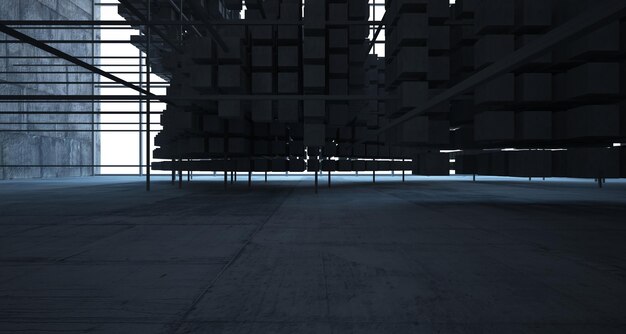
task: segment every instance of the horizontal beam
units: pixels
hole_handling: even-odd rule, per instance
[[[171,96],[160,96],[154,95],[150,96],[128,95],[30,95],[0,95],[0,101],[84,101],[99,100],[103,101],[118,100],[130,101],[159,100],[178,101],[176,100],[189,101],[198,101],[241,100],[253,101],[264,100],[318,100],[341,101],[364,100],[392,100],[397,98],[384,96],[356,95],[279,95],[275,94],[269,95],[234,95],[222,94],[220,95]]]
[[[149,22],[138,20],[66,20],[0,20],[0,24],[15,26],[46,25],[53,26],[91,26],[95,25],[104,26],[132,26],[148,25],[153,26],[204,26],[207,22],[194,20],[189,21],[183,20],[154,20]],[[307,24],[300,20],[210,20],[211,25],[235,26],[248,25],[285,25],[290,26],[292,25],[299,26]],[[373,21],[329,20],[327,21],[316,21],[316,24],[324,24],[328,26],[357,25],[375,25],[373,26],[386,25],[381,21]]]

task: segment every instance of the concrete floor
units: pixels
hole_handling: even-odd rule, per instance
[[[289,177],[289,181],[264,183],[256,179],[250,192],[244,180],[225,192],[220,178],[196,180],[179,190],[164,179],[155,182],[152,193],[146,193],[140,178],[96,178],[0,182],[0,332],[210,333],[626,333],[626,182],[610,181],[600,190],[592,181],[528,180],[480,178],[478,183],[462,177],[446,179],[410,177],[406,183],[392,177],[378,177],[374,186],[368,177],[334,177],[334,189],[327,189],[321,177],[319,195],[314,195],[311,178]]]

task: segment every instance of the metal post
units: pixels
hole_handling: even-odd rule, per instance
[[[331,188],[331,172],[329,169],[328,174],[328,187]]]
[[[476,174],[473,174],[473,181],[476,181]]]
[[[142,99],[139,99],[139,116],[138,114],[139,119],[138,124],[139,122],[139,149],[138,153],[139,157],[139,176],[143,176],[143,129],[142,115],[143,113],[143,103]],[[143,57],[142,52],[143,51],[139,50],[139,87],[143,89]],[[171,182],[174,183],[174,180]]]
[[[227,187],[227,183],[228,185],[227,178],[227,172],[225,169],[224,174],[224,188],[226,191]]]
[[[232,185],[234,182],[234,173],[232,170],[230,173],[230,179]]]
[[[268,174],[266,170],[264,177],[266,178],[264,179],[266,183],[268,180]]]
[[[315,192],[317,195],[318,191],[318,171],[315,171]]]
[[[248,173],[248,185],[249,189],[251,187],[252,177],[252,173],[250,170]]]
[[[532,177],[529,177],[528,180],[531,181],[532,181]]]
[[[148,92],[147,96],[146,115],[146,187],[147,191],[150,191],[150,160],[151,156],[150,147],[150,123],[151,121],[150,116],[151,108],[150,89],[150,85],[151,81],[150,76],[151,68],[150,70],[151,40],[151,25],[147,24],[147,38],[146,61],[146,91]],[[147,0],[148,15],[147,19],[148,23],[151,21],[151,0]]]
[[[178,179],[179,189],[182,188],[182,158],[179,158],[178,173]]]
[[[376,172],[374,169],[373,174],[373,183],[376,183]]]
[[[402,173],[402,182],[405,182],[405,171],[403,168]]]
[[[175,170],[177,169],[174,168],[175,164],[175,159],[172,159],[172,174],[171,176],[172,178],[171,182],[173,186],[175,183],[176,174]]]

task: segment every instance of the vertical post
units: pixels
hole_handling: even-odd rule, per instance
[[[151,19],[151,0],[147,0],[148,15],[147,16],[147,38],[146,61],[146,90],[148,94],[147,96],[146,113],[146,190],[150,192],[150,167],[151,163],[150,162],[151,153],[150,148],[150,116],[151,110],[150,89],[150,85],[151,81],[150,76],[151,68],[150,70],[151,42],[151,27],[150,23]]]
[[[171,174],[172,179],[171,182],[173,186],[175,183],[176,173],[176,169],[174,168],[175,166],[175,159],[172,159],[172,176]]]
[[[405,170],[404,163],[405,159],[402,159],[403,164],[402,165],[402,182],[405,182]]]
[[[329,168],[328,175],[328,187],[331,188],[331,171]]]
[[[91,107],[92,111],[91,118],[91,129],[92,151],[92,175],[95,176],[97,171],[96,162],[97,161],[96,156],[96,128],[95,99],[92,99]],[[96,34],[96,30],[93,26],[92,33],[91,54],[92,58],[91,65],[95,66],[96,60],[95,48]],[[96,91],[95,84],[96,76],[93,72],[91,75],[92,87],[92,96],[96,96]],[[96,21],[96,4],[94,0],[92,3],[92,21]],[[81,174],[82,176],[82,169]]]
[[[191,171],[188,167],[187,174],[187,182],[190,182],[191,180]],[[188,162],[192,161],[190,160],[192,159],[188,159]],[[189,165],[191,165],[190,163]]]
[[[227,183],[228,185],[227,178],[227,172],[228,171],[224,170],[224,188],[226,191],[227,187]]]
[[[143,147],[143,122],[142,118],[143,112],[143,100],[139,98],[139,149],[138,153],[139,157],[139,176],[143,176],[143,151],[142,153]],[[142,52],[143,51],[139,50],[139,87],[143,89],[143,57]],[[174,180],[171,182],[174,183]]]
[[[476,181],[476,174],[473,174],[473,181]]]
[[[232,185],[234,181],[234,173],[231,169],[230,176],[230,181]]]
[[[267,184],[268,178],[268,173],[266,170],[265,173],[264,177],[266,178],[264,180]]]
[[[179,158],[178,174],[179,176],[178,182],[179,184],[179,189],[182,188],[182,158]]]
[[[377,171],[373,170],[373,183],[376,183],[376,172]]]
[[[249,189],[251,187],[252,177],[252,173],[250,170],[248,173],[248,185]]]
[[[315,171],[315,192],[317,195],[318,191],[318,171]]]

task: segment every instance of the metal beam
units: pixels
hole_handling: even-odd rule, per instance
[[[453,98],[501,75],[508,73],[562,44],[575,39],[598,28],[607,23],[626,16],[626,0],[614,0],[606,3],[599,3],[579,16],[556,28],[532,42],[475,74],[465,80],[433,98],[421,106],[413,109],[379,129],[376,134],[389,130],[424,113]],[[361,144],[368,140],[361,140],[354,144]]]
[[[173,104],[173,101],[179,100],[188,101],[199,101],[244,100],[248,101],[269,100],[317,100],[340,101],[369,100],[391,100],[395,99],[394,97],[362,95],[282,95],[278,94],[256,95],[219,94],[207,95],[179,96],[165,96],[150,94],[151,100],[160,100],[164,102]],[[89,100],[114,101],[130,101],[145,100],[149,97],[134,95],[69,95],[65,96],[61,95],[0,95],[0,101],[85,101]]]
[[[152,20],[148,22],[136,20],[101,20],[103,21],[84,20],[0,20],[0,23],[12,26],[63,26],[91,26],[95,25],[104,26],[122,26],[126,27],[143,25],[148,26],[178,26],[182,25],[187,26],[203,26],[207,24],[205,21],[189,20]],[[288,26],[293,25],[298,26],[307,24],[306,22],[297,20],[269,19],[246,19],[232,20],[216,19],[210,21],[210,25],[214,26],[265,25],[281,25]],[[356,26],[365,25],[369,25],[373,26],[384,25],[383,21],[361,21],[339,20],[325,20],[318,23],[324,23],[328,26],[339,26],[352,25]]]
[[[53,47],[50,46],[5,25],[0,23],[0,31],[8,35],[33,46],[56,56],[66,60],[91,72],[96,73],[136,91],[149,96],[158,98],[153,94],[122,79],[81,60]],[[64,96],[56,96],[60,98]]]

